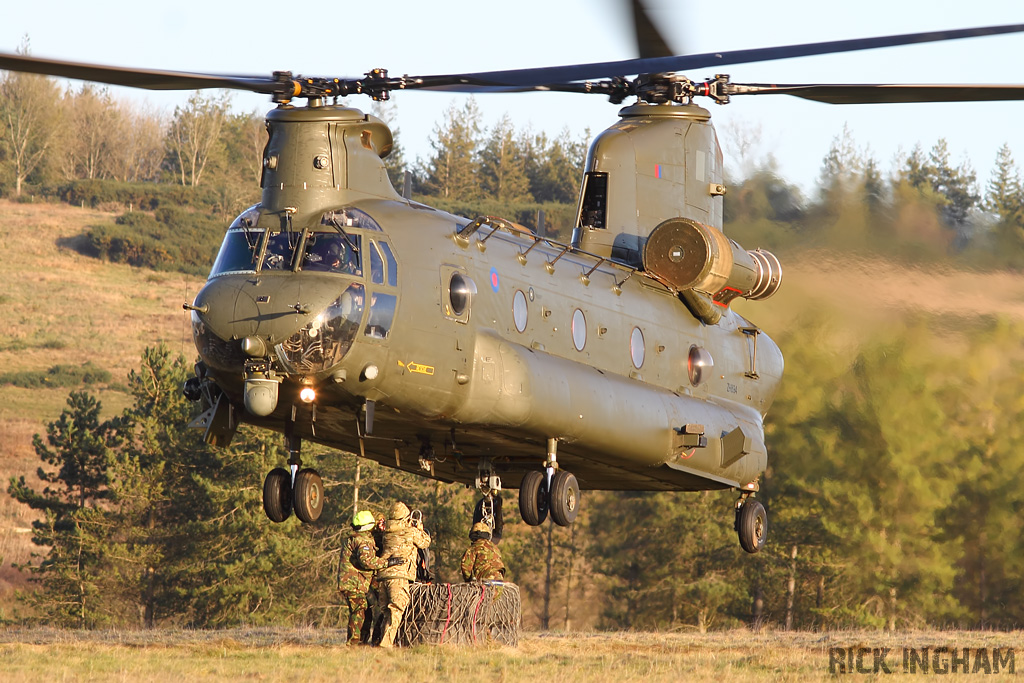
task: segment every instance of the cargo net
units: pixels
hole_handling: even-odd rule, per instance
[[[518,645],[521,622],[521,603],[519,589],[515,584],[496,581],[456,584],[435,584],[415,583],[410,586],[410,603],[399,627],[398,642],[402,645],[453,643],[458,644],[476,644],[499,643],[514,647]]]

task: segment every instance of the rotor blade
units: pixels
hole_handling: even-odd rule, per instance
[[[24,72],[154,90],[191,90],[209,88],[220,88],[246,90],[266,94],[272,94],[281,90],[283,83],[272,78],[253,76],[235,76],[141,69],[133,69],[39,58],[23,55],[0,53],[0,70]]]
[[[729,95],[751,95],[774,94],[788,95],[830,104],[930,103],[970,101],[1009,101],[1024,100],[1024,85],[1012,84],[802,84],[730,84],[724,90]]]
[[[641,59],[673,56],[674,52],[670,48],[641,1],[637,0],[631,0],[632,11],[634,23],[635,37],[637,44],[637,51]]]
[[[466,92],[480,92],[483,86],[512,86],[527,89],[549,90],[553,84],[651,73],[672,72],[701,68],[760,62],[815,55],[820,55],[966,38],[1024,32],[1024,24],[1016,24],[965,29],[929,32],[733,51],[727,52],[627,60],[563,66],[460,74],[447,76],[409,77],[407,88],[435,89],[461,91],[457,84],[467,84]],[[443,84],[435,85],[435,79],[444,80]]]

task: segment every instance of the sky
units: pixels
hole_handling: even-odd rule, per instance
[[[626,3],[616,0],[519,0],[509,3],[451,0],[392,0],[387,3],[249,0],[245,3],[178,0],[171,2],[37,0],[7,4],[0,22],[0,51],[13,53],[27,34],[33,56],[112,65],[209,73],[267,75],[279,69],[305,75],[353,77],[380,66],[396,74],[426,75],[607,61],[636,58]],[[847,125],[857,145],[877,159],[884,172],[918,143],[927,151],[942,137],[947,140],[953,163],[970,162],[984,188],[1001,144],[1008,143],[1018,163],[1024,162],[1024,102],[891,105],[828,105],[782,96],[738,97],[725,107],[701,100],[711,112],[725,152],[727,172],[740,177],[748,167],[736,152],[741,141],[753,141],[752,161],[775,158],[780,176],[810,192],[831,143]],[[646,1],[672,48],[681,55],[997,24],[1024,23],[1022,0],[861,0],[841,3],[818,0],[717,0],[713,2]],[[737,83],[1024,83],[1023,34],[732,66],[725,69]],[[619,107],[596,95],[527,93],[475,96],[488,127],[508,113],[517,128],[557,135],[567,126],[574,136],[594,135],[616,121]],[[448,106],[462,107],[465,95],[403,91],[393,95],[399,138],[409,162],[430,155],[429,139]],[[114,98],[144,102],[170,113],[190,95],[110,88]],[[231,100],[235,110],[264,112],[273,106],[265,96],[235,92]],[[357,96],[350,105],[369,110],[372,101]],[[713,76],[711,69],[686,74],[695,80]]]

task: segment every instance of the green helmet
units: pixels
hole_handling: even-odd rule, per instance
[[[354,515],[352,521],[352,526],[357,529],[362,529],[362,527],[372,527],[376,521],[372,513],[367,510],[361,510]]]

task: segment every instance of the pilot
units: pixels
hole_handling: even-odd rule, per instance
[[[335,240],[330,243],[325,260],[326,269],[331,272],[341,272],[346,270],[347,262],[347,248],[339,241]]]
[[[428,548],[432,539],[422,528],[422,521],[414,520],[408,506],[399,501],[394,504],[389,513],[383,537],[383,556],[387,558],[387,567],[379,571],[377,576],[380,586],[383,609],[384,629],[380,646],[386,648],[393,647],[403,615],[410,602],[409,584],[416,579],[416,562],[419,550]]]
[[[485,522],[481,521],[472,525],[469,537],[472,543],[463,556],[461,562],[461,569],[463,577],[466,582],[477,581],[501,581],[506,573],[499,549],[491,540],[492,536],[491,527]]]
[[[341,550],[339,573],[339,589],[346,599],[349,609],[347,643],[353,645],[369,641],[369,628],[365,627],[372,625],[372,619],[367,623],[369,614],[368,593],[372,576],[374,572],[387,566],[386,560],[377,556],[377,547],[372,532],[376,522],[372,513],[367,510],[360,510],[352,518],[352,530],[347,537]]]

